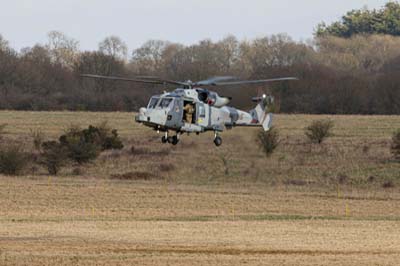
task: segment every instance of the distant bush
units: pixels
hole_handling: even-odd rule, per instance
[[[112,149],[122,149],[123,145],[121,140],[118,135],[117,130],[113,129],[112,131],[106,124],[107,123],[103,123],[96,127],[91,125],[86,129],[81,130],[79,127],[73,126],[67,129],[66,134],[62,135],[59,139],[61,145],[67,148],[68,152],[68,157],[73,160],[80,164],[88,162],[94,159],[98,156],[101,151]]]
[[[343,173],[339,173],[336,177],[336,180],[338,184],[345,184],[350,179],[349,176]]]
[[[71,174],[76,176],[83,175],[84,173],[83,169],[79,167],[74,168],[71,173]]]
[[[41,148],[45,138],[44,133],[39,129],[37,130],[30,130],[30,134],[33,140],[33,144],[35,149],[38,151],[40,151]]]
[[[400,130],[399,130],[393,134],[392,140],[391,151],[395,159],[400,161]]]
[[[278,146],[280,141],[279,140],[279,133],[277,129],[273,127],[271,127],[269,131],[260,130],[257,136],[257,139],[259,143],[260,143],[264,153],[267,155],[265,156],[270,156]]]
[[[145,172],[137,171],[135,172],[129,172],[121,174],[114,174],[110,176],[111,179],[128,180],[148,180],[152,179],[156,177],[154,173],[149,172]]]
[[[312,124],[305,128],[305,134],[311,142],[320,144],[321,143],[327,138],[333,135],[332,132],[334,125],[333,121],[329,120],[317,120],[312,122]]]
[[[66,147],[60,143],[55,141],[47,141],[42,144],[42,151],[41,153],[40,164],[44,165],[47,169],[50,175],[57,175],[62,166],[64,166],[66,162],[68,156],[68,152]]]
[[[307,185],[307,181],[306,181],[299,179],[288,179],[290,180],[285,180],[283,183],[286,185],[300,186],[304,186]]]
[[[160,164],[159,165],[159,170],[162,172],[170,172],[174,170],[175,170],[175,165],[170,163],[162,163]]]
[[[14,145],[2,145],[0,148],[0,173],[8,175],[17,175],[21,173],[21,172],[26,166],[29,162],[29,158],[23,150],[21,146],[16,144],[12,144]]]
[[[387,180],[389,181],[385,181],[382,185],[382,187],[386,189],[390,188],[394,188],[395,186],[394,182],[391,180]]]

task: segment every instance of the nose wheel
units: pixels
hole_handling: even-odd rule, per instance
[[[215,132],[214,144],[218,147],[222,145],[222,138],[216,133]]]

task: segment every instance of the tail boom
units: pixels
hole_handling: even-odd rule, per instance
[[[258,105],[253,109],[249,112],[245,112],[231,107],[222,107],[226,112],[226,121],[230,121],[224,124],[228,127],[236,126],[245,127],[263,127],[264,131],[268,131],[272,126],[273,114],[267,112],[267,103],[264,101],[259,101]]]

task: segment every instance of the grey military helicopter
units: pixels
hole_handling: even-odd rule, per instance
[[[161,139],[162,143],[169,143],[177,145],[183,133],[194,133],[198,134],[209,131],[214,131],[214,142],[216,146],[222,146],[222,139],[219,134],[226,129],[231,129],[235,127],[262,127],[266,132],[270,129],[272,124],[274,99],[273,96],[264,94],[262,96],[254,97],[252,100],[257,103],[256,107],[248,112],[242,111],[228,105],[232,98],[221,96],[207,88],[217,86],[230,86],[248,84],[258,84],[282,81],[298,80],[297,78],[291,77],[256,80],[238,80],[233,77],[216,77],[201,81],[195,82],[190,81],[183,82],[145,76],[130,78],[84,74],[81,77],[89,78],[114,80],[143,83],[148,84],[173,85],[178,86],[174,91],[152,96],[147,106],[141,108],[135,118],[136,122],[140,123],[164,134]],[[170,132],[176,132],[172,136]]]

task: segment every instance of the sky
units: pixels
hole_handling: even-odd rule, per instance
[[[47,32],[54,30],[60,31],[79,41],[81,50],[97,50],[99,42],[108,36],[113,35],[119,36],[128,46],[130,50],[138,48],[146,41],[152,39],[160,39],[189,45],[204,39],[220,40],[231,34],[241,40],[245,39],[250,40],[255,38],[278,33],[287,33],[296,40],[304,41],[312,37],[313,32],[318,23],[324,21],[328,23],[337,20],[349,10],[365,7],[372,8],[380,8],[389,0],[226,0],[79,0],[1,0],[0,19],[0,34],[9,41],[11,46],[18,50],[24,47],[32,46],[38,43],[46,44]]]

